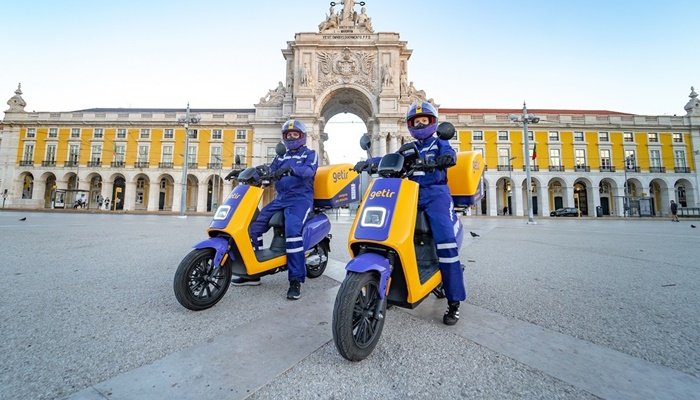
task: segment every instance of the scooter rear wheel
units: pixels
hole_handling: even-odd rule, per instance
[[[215,252],[213,248],[194,249],[182,260],[175,274],[173,287],[175,295],[179,303],[186,308],[195,311],[207,309],[218,303],[228,290],[231,279],[231,266],[229,262],[218,268],[214,268],[214,260]]]
[[[312,265],[306,264],[306,276],[311,279],[320,277],[324,272],[326,268],[328,261],[328,245],[322,242],[315,246],[314,252],[311,256],[319,256],[319,263],[316,265]]]
[[[359,361],[369,356],[379,341],[383,328],[386,310],[386,301],[379,297],[379,281],[377,275],[371,272],[361,273],[349,272],[338,291],[334,307],[332,329],[334,342],[341,356],[351,361]],[[376,314],[378,303],[380,312]]]

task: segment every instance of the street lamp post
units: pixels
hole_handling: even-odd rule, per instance
[[[628,200],[629,191],[627,175],[627,171],[629,164],[629,162],[634,160],[634,155],[631,155],[624,158],[624,182],[623,187],[624,191],[623,204],[623,217],[628,216],[629,212],[629,198]]]
[[[197,124],[200,120],[199,116],[190,114],[190,107],[188,101],[185,116],[178,117],[178,122],[184,126],[185,130],[185,144],[183,165],[182,182],[181,202],[180,209],[180,217],[185,217],[186,202],[187,194],[187,183],[189,146],[190,129],[189,131],[190,124]]]
[[[527,203],[528,213],[528,224],[534,224],[532,191],[531,181],[529,146],[528,123],[535,124],[539,122],[540,118],[532,114],[529,114],[527,110],[526,104],[524,101],[522,115],[519,116],[515,115],[510,115],[509,117],[512,122],[523,122],[524,147],[526,178],[528,205]]]

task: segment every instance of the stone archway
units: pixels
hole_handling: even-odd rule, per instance
[[[380,156],[397,149],[408,135],[404,120],[405,112],[411,102],[418,100],[435,102],[427,97],[425,91],[417,89],[408,79],[408,62],[412,52],[400,38],[399,34],[389,32],[375,33],[366,9],[356,10],[357,2],[346,2],[339,13],[332,6],[316,32],[297,33],[294,38],[282,52],[286,62],[286,75],[285,84],[281,81],[255,104],[253,152],[262,157],[279,141],[279,125],[289,118],[298,119],[308,126],[309,131],[307,146],[319,153],[320,163],[324,163],[324,141],[329,139],[324,133],[324,125],[335,115],[345,112],[355,114],[363,121],[372,140],[372,156]]]

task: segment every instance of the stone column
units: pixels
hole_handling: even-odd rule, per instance
[[[113,197],[114,183],[113,181],[109,181],[103,180],[102,185],[102,191],[105,201],[108,197],[110,201],[109,208],[110,211],[113,207],[112,203],[113,201]]]
[[[588,189],[590,194],[589,199],[592,199],[592,214],[590,214],[591,213],[591,209],[589,206],[589,213],[591,217],[592,216],[597,217],[597,207],[601,205],[600,196],[600,192],[597,187],[591,187],[589,188]]]
[[[177,182],[173,184],[173,187],[172,200],[173,198],[171,211],[174,212],[179,212],[181,207],[181,202],[182,184]]]
[[[398,139],[399,135],[398,132],[390,132],[389,135],[389,148],[388,153],[393,153],[397,151],[399,147],[398,144]]]
[[[135,200],[136,187],[136,183],[132,181],[127,181],[125,184],[124,202],[123,209],[125,211],[129,211],[134,210]]]
[[[387,138],[389,134],[388,132],[380,132],[378,142],[379,140],[379,155],[382,156],[386,154],[387,154]]]
[[[160,189],[160,182],[156,182],[150,181],[149,184],[148,196],[148,200],[146,208],[147,211],[158,211],[158,204]]]
[[[548,217],[550,212],[549,203],[548,190],[540,185],[537,185],[537,192],[538,204],[539,216],[544,217]]]
[[[207,203],[208,185],[207,181],[200,181],[197,187],[197,196],[196,207],[195,212],[206,212],[207,207]]]
[[[498,211],[497,200],[498,194],[497,185],[494,183],[490,183],[488,187],[487,193],[488,197],[487,201],[488,211],[488,216],[497,216]]]
[[[512,215],[519,216],[524,216],[525,203],[527,195],[526,194],[526,188],[522,187],[525,185],[520,185],[517,189],[513,183],[512,197],[511,202],[511,206],[513,207],[513,211]]]

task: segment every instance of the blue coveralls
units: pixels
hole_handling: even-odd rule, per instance
[[[442,169],[437,169],[432,172],[427,172],[423,175],[409,178],[419,184],[419,192],[418,209],[426,212],[436,245],[440,271],[442,275],[444,290],[448,301],[462,301],[466,299],[466,291],[458,254],[458,246],[456,242],[456,235],[459,228],[459,221],[454,210],[452,199],[447,183],[446,171]],[[434,161],[441,155],[450,154],[456,161],[456,154],[448,141],[432,136],[422,141],[415,141],[418,147],[422,159],[426,161]]]
[[[273,215],[280,210],[284,210],[287,261],[289,281],[296,280],[304,283],[306,274],[302,233],[302,227],[313,206],[313,183],[318,165],[316,152],[303,146],[296,150],[288,150],[284,156],[275,158],[270,167],[271,172],[287,167],[293,170],[292,175],[283,177],[274,184],[278,196],[264,207],[249,228],[250,235],[256,247],[262,246],[262,234],[269,230],[268,224]]]

